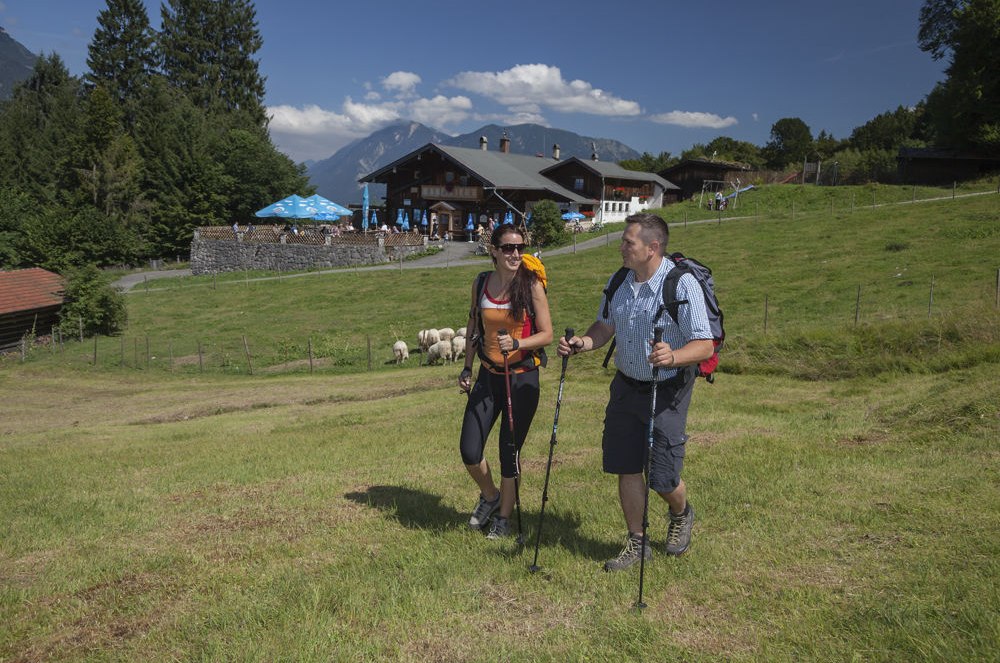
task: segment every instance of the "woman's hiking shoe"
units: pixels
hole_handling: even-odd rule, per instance
[[[685,511],[678,516],[669,511],[669,519],[667,536],[666,541],[666,552],[671,555],[678,556],[684,553],[688,548],[690,544],[692,527],[694,520],[694,510],[688,502]]]
[[[604,565],[604,570],[608,572],[620,571],[628,568],[640,561],[640,550],[644,548],[645,559],[649,562],[652,558],[652,551],[648,543],[644,547],[642,544],[642,534],[637,534],[629,533],[624,547],[617,557],[606,561]]]
[[[491,501],[486,500],[481,494],[478,503],[471,515],[468,525],[471,529],[481,530],[500,506],[500,494],[498,493],[496,498]]]
[[[491,540],[495,540],[507,537],[510,535],[510,528],[509,519],[499,516],[493,519],[491,526],[486,538]]]

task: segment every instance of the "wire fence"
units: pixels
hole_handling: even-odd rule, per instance
[[[398,366],[429,366],[428,354],[420,351],[415,342],[405,339],[409,358],[398,362],[392,347],[401,338],[397,335],[322,333],[292,337],[255,336],[251,334],[190,336],[170,339],[142,334],[85,337],[81,335],[64,336],[57,326],[52,336],[35,338],[26,335],[17,349],[5,355],[7,362],[14,358],[22,362],[51,360],[77,368],[124,369],[185,374],[218,374],[259,376],[293,373],[345,374],[372,371],[396,370]],[[768,292],[762,294],[756,314],[752,303],[744,302],[738,316],[729,316],[729,335],[783,333],[794,327],[837,324],[846,327],[872,323],[930,320],[972,307],[1000,309],[1000,269],[978,275],[950,272],[942,278],[933,277],[925,284],[899,281],[917,291],[902,301],[891,290],[858,284],[854,290],[839,292],[831,302],[776,301]],[[970,280],[983,284],[978,296],[956,286],[967,285]],[[434,360],[435,366],[446,366],[460,358]]]

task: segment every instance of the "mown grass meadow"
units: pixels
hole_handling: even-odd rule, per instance
[[[542,403],[524,454],[522,496],[528,547],[491,542],[463,527],[477,496],[458,459],[456,435],[464,402],[455,385],[458,366],[384,365],[396,334],[413,342],[417,328],[460,324],[475,268],[333,273],[270,281],[186,279],[130,295],[129,355],[136,337],[183,356],[191,339],[233,345],[245,334],[258,349],[327,336],[336,347],[374,345],[382,354],[372,370],[352,360],[314,372],[260,350],[253,377],[237,361],[219,370],[117,361],[121,339],[99,339],[99,366],[91,366],[91,341],[4,360],[0,373],[0,658],[7,660],[462,660],[991,660],[1000,644],[1000,407],[1000,317],[995,304],[1000,217],[996,195],[831,214],[821,208],[803,217],[746,219],[671,228],[673,246],[713,266],[731,340],[716,384],[696,387],[685,473],[697,515],[692,550],[679,560],[657,555],[645,570],[646,611],[636,611],[638,573],[603,574],[600,562],[618,551],[624,533],[613,479],[601,474],[599,440],[608,380],[597,352],[570,360],[536,575],[530,572],[560,364],[554,353],[543,379]],[[600,287],[619,261],[612,245],[546,259],[555,325],[583,329],[594,316]],[[651,536],[662,547],[664,507],[653,501]]]

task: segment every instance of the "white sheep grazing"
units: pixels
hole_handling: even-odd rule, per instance
[[[438,359],[448,362],[453,361],[453,349],[451,341],[440,341],[429,347],[427,353],[427,364],[431,365],[436,363]]]
[[[461,326],[457,328],[456,327],[456,331],[455,336],[465,337],[467,332],[465,326]]]
[[[400,364],[409,358],[408,351],[408,347],[405,341],[399,340],[394,343],[393,348],[393,353],[395,357],[395,362],[398,366]]]
[[[418,342],[418,346],[422,352],[426,352],[428,348],[440,340],[440,335],[437,329],[428,329],[419,331],[417,336]]]
[[[463,336],[455,336],[452,341],[454,360],[457,360],[465,355],[466,349],[466,338]]]
[[[455,335],[455,331],[451,328],[442,328],[438,330],[439,334],[439,340],[443,341],[447,340],[451,340]]]

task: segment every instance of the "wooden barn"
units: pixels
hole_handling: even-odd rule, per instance
[[[985,177],[1000,172],[1000,155],[988,155],[933,148],[900,148],[897,158],[897,170],[900,184],[911,184],[940,185]]]
[[[732,189],[732,184],[738,180],[744,185],[750,184],[751,175],[753,171],[751,167],[743,163],[704,159],[685,159],[676,165],[660,171],[658,175],[679,187],[681,199],[686,200],[701,194],[706,182],[725,183],[717,188],[708,187],[706,194],[713,194],[717,190],[721,190],[725,193]]]
[[[40,268],[31,268],[11,271],[0,271],[0,349],[9,349],[17,346],[25,335],[33,332],[37,336],[49,335],[58,323],[58,314],[64,302],[63,292],[65,285],[61,276]]]

